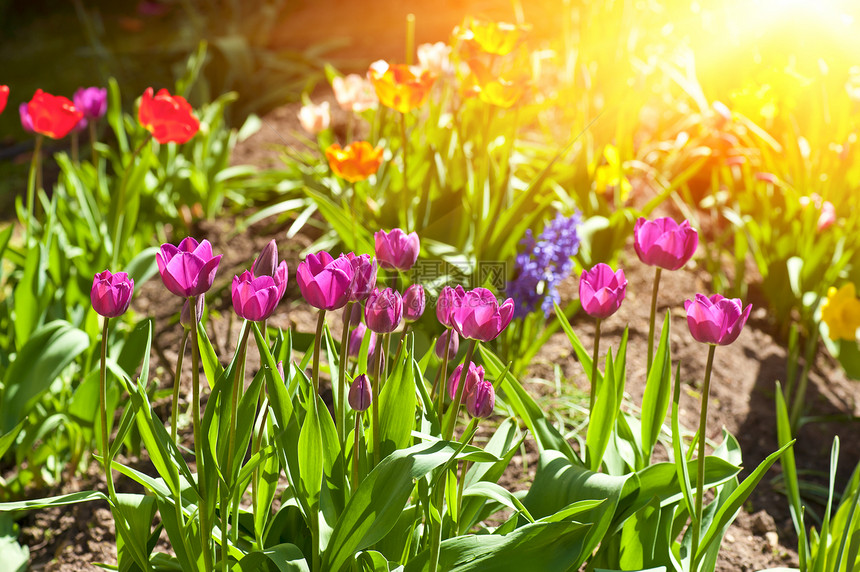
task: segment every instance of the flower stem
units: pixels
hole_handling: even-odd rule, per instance
[[[598,366],[598,359],[601,331],[601,324],[602,320],[598,318],[596,320],[593,352],[592,359],[593,360],[590,384],[590,396],[589,415],[591,415],[593,411],[595,403],[599,371]]]
[[[171,431],[171,438],[172,442],[178,445],[177,434],[179,402],[180,380],[181,373],[184,355],[190,330],[185,328],[180,343],[175,372],[172,400]]]
[[[96,126],[94,121],[89,122],[89,135],[91,148],[92,158],[92,162],[95,168],[97,178],[99,174],[99,165],[98,154],[96,149],[97,137]]]
[[[106,378],[106,362],[109,328],[109,318],[104,316],[103,325],[102,348],[101,357],[99,403],[100,407],[101,437],[101,441],[100,445],[105,474],[110,502],[116,506],[116,494],[112,475],[109,445],[109,434],[107,422],[107,405],[106,401],[107,397]]]
[[[360,444],[361,416],[362,412],[358,411],[355,416],[354,438],[352,476],[353,478],[352,489],[353,495],[359,486],[359,458]]]
[[[443,361],[441,371],[441,377],[437,379],[439,386],[439,396],[437,408],[437,413],[440,423],[440,428],[442,422],[444,410],[444,398],[447,387],[446,388],[447,380],[447,370],[449,359],[448,347],[446,346],[443,357]],[[450,344],[451,329],[448,330],[449,338],[449,342]],[[434,385],[434,392],[435,390],[435,384]]]
[[[192,343],[192,419],[194,438],[195,460],[197,467],[197,475],[199,495],[199,505],[200,531],[205,571],[209,572],[213,571],[213,557],[210,544],[211,532],[211,526],[209,516],[205,467],[201,429],[200,400],[200,377],[199,373],[200,361],[200,354],[198,332],[194,331]],[[192,295],[189,299],[189,307],[191,314],[191,323],[196,329],[198,322],[196,297]]]
[[[31,161],[28,179],[27,196],[27,211],[28,215],[25,227],[25,245],[27,245],[32,234],[32,223],[34,216],[35,200],[35,196],[41,186],[41,150],[44,137],[40,134],[36,136],[35,145]]]
[[[314,389],[314,394],[319,395],[319,370],[321,346],[321,341],[323,330],[325,323],[325,317],[326,311],[321,309],[318,315],[318,319],[315,336],[312,372],[312,381]]]
[[[457,531],[458,536],[463,533],[462,524],[462,501],[465,479],[469,466],[469,462],[465,460],[462,462],[460,478],[458,484],[457,501],[457,514],[458,516]],[[470,444],[474,436],[475,429],[478,423],[478,418],[472,418],[469,423],[462,436],[464,444]]]
[[[646,373],[650,371],[653,360],[656,313],[658,291],[662,268],[656,267],[655,276],[653,285],[650,315],[648,342],[647,365]]]
[[[469,368],[477,341],[471,338],[467,351],[456,393],[443,434],[443,438],[450,441],[453,436],[457,418],[463,395]]]
[[[372,424],[374,444],[374,467],[381,461],[381,437],[379,431],[379,398],[382,367],[382,339],[378,340],[379,345],[377,348],[377,358],[375,366],[372,387]]]
[[[703,509],[704,482],[705,476],[705,450],[708,402],[710,381],[716,345],[710,343],[705,374],[700,415],[699,429],[698,456],[697,492],[695,509],[696,511],[691,550],[691,569],[695,570],[695,559],[700,537]],[[684,462],[683,458],[680,462]]]
[[[339,379],[337,396],[337,415],[336,422],[339,440],[342,450],[345,450],[346,440],[346,412],[345,408],[346,386],[346,374],[349,351],[349,338],[351,322],[351,313],[354,302],[348,302],[343,310],[343,329],[341,341],[341,345],[339,365]]]

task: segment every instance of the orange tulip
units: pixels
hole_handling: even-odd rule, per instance
[[[481,63],[473,60],[468,63],[472,72],[471,79],[474,83],[472,88],[483,102],[503,108],[509,108],[515,105],[523,96],[528,86],[528,77],[521,75],[510,77],[492,74],[488,68]]]
[[[417,69],[403,64],[391,65],[381,59],[370,65],[368,74],[381,104],[387,107],[392,108],[402,113],[406,113],[424,104],[435,81],[436,77],[426,70]]]
[[[32,99],[27,105],[28,113],[32,123],[33,130],[37,133],[56,139],[64,138],[80,121],[83,117],[83,112],[77,109],[69,98],[61,96],[55,96],[37,89]]]
[[[336,175],[350,182],[355,182],[363,180],[376,173],[382,161],[383,149],[379,147],[374,148],[368,141],[356,141],[343,148],[336,143],[327,148],[325,152],[331,169]]]
[[[488,22],[467,18],[462,27],[455,28],[455,35],[462,43],[463,48],[471,51],[478,50],[488,54],[503,56],[512,52],[524,39],[530,27],[502,22]]]
[[[181,96],[171,96],[166,89],[162,89],[153,97],[153,88],[149,87],[143,94],[138,111],[138,119],[142,126],[153,134],[153,138],[160,143],[174,142],[179,143],[184,143],[191,139],[199,130],[200,124],[193,114],[193,110],[189,103]]]

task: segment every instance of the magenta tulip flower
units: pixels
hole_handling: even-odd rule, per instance
[[[744,308],[740,299],[728,299],[716,293],[709,298],[702,294],[696,294],[695,299],[685,301],[685,309],[687,313],[687,322],[692,335],[699,342],[718,345],[728,345],[735,341],[746,323],[751,311],[751,304]]]
[[[582,307],[586,313],[595,318],[602,319],[609,317],[617,311],[625,297],[627,282],[623,270],[614,271],[606,264],[599,263],[590,270],[582,273],[579,286],[579,294]]]
[[[371,405],[372,397],[371,385],[366,374],[359,374],[354,380],[349,390],[348,399],[350,406],[353,410],[362,412],[368,409]]]
[[[104,317],[111,318],[119,316],[126,312],[134,291],[134,282],[124,271],[114,274],[106,270],[95,275],[93,281],[91,292],[91,303],[96,312]]]
[[[420,250],[420,242],[417,234],[413,232],[407,234],[398,227],[387,233],[381,230],[374,233],[376,257],[379,263],[384,269],[406,271],[412,268],[416,261]]]
[[[460,306],[465,295],[465,290],[460,284],[454,288],[447,286],[443,287],[437,300],[436,305],[436,309],[437,319],[447,328],[453,327],[451,316],[453,309]]]
[[[493,412],[495,401],[494,387],[490,381],[480,380],[466,397],[466,408],[469,414],[475,418],[485,418],[490,416]]]
[[[346,255],[352,265],[355,277],[352,292],[350,297],[350,301],[363,301],[367,299],[372,291],[376,286],[377,276],[378,270],[376,260],[367,254],[357,255],[350,253]]]
[[[510,297],[500,305],[492,292],[484,288],[476,288],[473,290],[466,292],[459,307],[455,307],[451,313],[451,319],[453,327],[459,334],[465,338],[487,342],[496,338],[508,325],[512,319],[514,308],[514,301]]]
[[[483,381],[485,373],[482,366],[477,366],[471,361],[466,376],[463,394],[466,395],[470,394],[478,382]],[[455,369],[449,378],[448,383],[448,394],[454,401],[460,380],[462,376],[463,364],[459,364]]]
[[[376,333],[372,331],[369,331],[365,324],[359,322],[355,327],[350,334],[350,338],[348,344],[348,355],[352,357],[358,357],[360,352],[361,345],[365,336],[369,334],[370,338],[368,348],[368,357],[374,353],[376,342]]]
[[[679,225],[671,217],[665,217],[650,221],[640,217],[637,221],[634,228],[634,248],[640,260],[645,264],[669,270],[679,270],[694,254],[698,245],[698,232],[691,227],[689,221],[685,220]]]
[[[368,328],[377,333],[389,333],[395,330],[400,323],[403,313],[403,302],[401,296],[397,291],[390,288],[380,291],[375,288],[370,295],[365,305],[365,321]]]
[[[250,321],[260,321],[268,319],[281,299],[283,291],[271,276],[264,275],[256,278],[251,272],[246,271],[234,277],[231,290],[234,309],[239,316]]]
[[[79,88],[73,96],[73,102],[75,107],[84,113],[84,118],[88,120],[93,120],[98,119],[104,116],[107,110],[107,88],[90,87],[88,88]]]
[[[454,358],[458,352],[459,348],[459,336],[456,331],[449,329],[442,333],[437,340],[435,347],[435,351],[436,355],[439,359],[443,359],[447,347],[447,355],[449,360]]]
[[[19,114],[22,127],[26,132],[31,133],[35,133],[33,126],[32,119],[30,116],[29,111],[28,102],[20,103],[19,110]]]
[[[171,244],[163,244],[156,257],[159,272],[165,285],[170,292],[183,297],[197,296],[206,292],[211,288],[221,259],[221,255],[213,256],[211,245],[207,239],[199,243],[190,236],[181,241],[178,247]]]
[[[323,251],[316,254],[309,254],[304,261],[299,264],[296,275],[301,292],[306,301],[318,309],[333,310],[343,307],[349,300],[354,276],[353,266],[345,255],[340,255],[336,260],[327,252]]]
[[[422,286],[417,284],[413,284],[407,288],[403,296],[404,318],[405,322],[413,322],[418,320],[424,312],[426,304],[425,292]]]

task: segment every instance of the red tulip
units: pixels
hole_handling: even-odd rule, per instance
[[[147,88],[142,97],[138,112],[138,119],[142,126],[152,133],[154,139],[160,143],[174,142],[179,143],[184,143],[191,139],[198,131],[200,127],[198,119],[194,117],[192,107],[182,96],[171,96],[166,89],[162,89],[153,97],[153,88]]]
[[[59,139],[67,135],[71,130],[75,128],[84,116],[83,112],[77,109],[67,97],[55,96],[38,89],[27,106],[28,113],[35,132],[55,139]]]
[[[7,104],[9,93],[9,87],[5,85],[0,85],[0,113],[2,113],[5,108]]]

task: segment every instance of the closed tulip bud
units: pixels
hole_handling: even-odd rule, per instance
[[[134,291],[134,282],[124,271],[114,274],[106,270],[95,275],[93,281],[91,292],[91,303],[96,312],[105,317],[110,318],[120,316],[127,310]]]
[[[231,292],[234,309],[239,316],[249,321],[260,321],[268,319],[281,299],[280,290],[272,277],[265,275],[256,278],[250,271],[246,271],[234,277],[231,287]]]
[[[398,227],[387,233],[381,230],[374,233],[376,257],[379,263],[384,269],[406,271],[412,268],[418,257],[420,249],[420,241],[418,235],[414,232],[407,234]]]
[[[22,127],[26,132],[31,133],[35,133],[29,111],[28,102],[20,103],[19,110],[19,114]]]
[[[255,260],[252,266],[252,274],[257,277],[265,275],[270,276],[274,276],[278,263],[278,251],[276,242],[273,238],[264,248],[261,252],[260,256]]]
[[[421,285],[413,284],[407,288],[403,296],[404,315],[403,315],[405,322],[413,322],[419,320],[425,309],[426,301],[424,289]]]
[[[365,324],[359,322],[355,329],[351,332],[348,347],[348,352],[349,356],[357,358],[360,353],[361,344],[366,336],[370,336],[368,347],[368,355],[370,356],[374,353],[376,345],[376,334],[365,326]]]
[[[500,305],[492,292],[484,288],[475,288],[474,290],[466,292],[459,307],[454,308],[451,314],[452,327],[464,338],[485,341],[489,341],[496,338],[509,324],[513,316],[514,306],[513,300],[509,298]]]
[[[671,218],[665,217],[650,221],[640,217],[637,221],[634,228],[634,248],[639,258],[643,263],[669,270],[678,270],[693,256],[698,245],[698,232],[691,227],[689,221],[685,220],[679,225]]]
[[[460,284],[454,288],[447,286],[443,287],[437,300],[436,305],[436,313],[438,321],[447,328],[453,327],[451,316],[452,312],[455,308],[460,306],[465,295],[465,290]]]
[[[589,271],[583,271],[579,286],[579,294],[582,307],[586,313],[595,318],[602,319],[609,317],[617,311],[625,297],[627,282],[623,270],[614,271],[606,264],[599,263]]]
[[[83,112],[85,119],[92,120],[98,119],[104,116],[107,110],[107,88],[91,87],[89,88],[79,88],[75,93],[73,97],[73,101],[76,108]]]
[[[363,308],[360,304],[353,304],[350,313],[349,320],[349,324],[352,328],[362,323]]]
[[[190,298],[185,300],[180,315],[180,324],[187,329],[192,329],[192,319],[190,311]],[[197,322],[199,323],[202,318],[204,310],[204,296],[198,296],[196,299],[196,312]]]
[[[743,328],[751,312],[751,304],[744,308],[740,299],[728,299],[718,294],[714,294],[710,298],[702,294],[696,294],[694,300],[685,300],[685,307],[689,329],[694,338],[699,342],[720,345],[727,345],[735,341]]]
[[[455,330],[446,330],[438,339],[435,346],[435,351],[436,355],[439,359],[443,359],[447,347],[448,359],[452,359],[457,355],[459,348],[459,336]]]
[[[367,410],[371,406],[372,397],[371,386],[366,374],[359,374],[354,380],[348,392],[348,400],[351,408],[356,411],[362,412]]]
[[[356,255],[348,252],[347,257],[352,265],[354,273],[354,279],[353,286],[350,297],[350,301],[363,301],[367,299],[372,291],[376,286],[378,270],[376,260],[368,254]]]
[[[401,296],[398,292],[390,288],[380,291],[375,288],[370,295],[365,305],[365,322],[370,329],[377,333],[389,333],[395,330],[398,326],[402,318],[403,312],[403,304]]]
[[[189,237],[182,240],[178,246],[170,244],[163,244],[156,256],[158,269],[164,283],[168,290],[177,295],[183,297],[198,296],[208,291],[211,287],[221,259],[221,255],[213,256],[211,245],[207,239],[199,243],[194,239]]]
[[[466,409],[471,416],[477,418],[485,418],[490,416],[493,412],[495,401],[495,397],[493,385],[488,381],[480,380],[466,398]]]
[[[483,381],[485,373],[482,366],[476,366],[474,363],[470,362],[466,377],[463,395],[468,395],[479,381]],[[463,368],[463,364],[459,364],[449,378],[448,383],[448,389],[451,400],[455,399],[456,394],[462,374]]]

